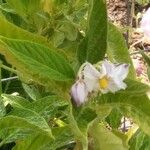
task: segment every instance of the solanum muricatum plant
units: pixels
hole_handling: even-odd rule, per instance
[[[0,105],[0,147],[4,145],[12,145],[14,150],[59,150],[57,149],[66,150],[132,150],[138,149],[143,150],[143,148],[149,149],[147,142],[149,142],[150,130],[150,102],[147,93],[149,90],[149,86],[136,79],[135,72],[124,37],[117,27],[107,19],[107,9],[105,0],[39,0],[27,1],[3,0],[0,4],[0,54],[3,55],[1,64],[2,78]],[[123,116],[133,119],[134,125],[125,134],[120,127]],[[149,32],[149,28],[150,24],[144,22],[145,32]],[[10,92],[16,92],[16,88],[20,96],[15,96]],[[3,69],[7,70],[7,74],[4,78],[5,73]],[[144,18],[148,19],[148,14]]]

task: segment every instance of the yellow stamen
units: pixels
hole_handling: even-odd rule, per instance
[[[99,85],[101,89],[104,89],[108,87],[108,79],[105,75],[103,78],[99,79]]]

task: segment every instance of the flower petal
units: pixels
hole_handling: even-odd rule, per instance
[[[77,106],[79,106],[87,100],[88,93],[85,83],[82,81],[78,81],[72,86],[71,91],[71,95],[74,102],[75,102]]]
[[[79,82],[78,85],[77,89],[78,99],[80,102],[80,103],[84,103],[86,101],[87,93],[88,93],[86,87],[85,83],[83,82]]]
[[[129,70],[129,65],[127,64],[122,64],[117,66],[116,66],[114,70],[114,74],[115,72],[114,76],[118,78],[118,80],[123,80],[127,77]]]
[[[115,65],[111,63],[106,60],[105,60],[102,65],[103,74],[105,71],[105,74],[112,74],[115,67]]]
[[[118,91],[119,89],[120,91],[120,87],[118,87],[118,85],[112,80],[110,80],[108,88],[110,92],[114,93]]]
[[[93,79],[89,78],[85,76],[84,79],[85,85],[86,83],[87,90],[88,92],[97,91],[99,87],[98,83],[98,79],[97,78]]]
[[[122,89],[126,89],[127,85],[121,80],[114,79],[114,81],[118,88]]]
[[[89,77],[87,78],[95,79],[99,78],[100,74],[96,68],[92,65],[89,63],[87,63],[83,70],[83,73],[84,77]]]

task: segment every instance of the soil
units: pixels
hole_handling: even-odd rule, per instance
[[[124,26],[125,25],[127,25],[127,12],[128,14],[127,9],[127,4],[125,0],[107,0],[108,15],[109,21],[110,19],[113,23]]]

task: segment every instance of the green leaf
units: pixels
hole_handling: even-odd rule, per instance
[[[3,97],[3,101],[7,102],[7,103],[11,104],[11,106],[16,108],[17,107],[29,110],[39,114],[42,117],[46,119],[50,119],[51,118],[52,120],[52,116],[54,119],[54,116],[58,113],[59,113],[65,109],[68,105],[67,101],[66,101],[61,98],[57,96],[47,96],[43,98],[37,100],[33,102],[30,102],[23,98],[18,96],[9,95],[5,94],[3,94],[2,97]]]
[[[126,90],[122,90],[117,92],[118,93],[112,94],[110,93],[99,96],[96,98],[98,102],[99,103],[97,107],[101,106],[102,107],[111,108],[116,107],[120,108],[120,109],[125,116],[128,116],[132,118],[141,128],[145,133],[150,135],[150,113],[149,109],[150,107],[150,103],[149,99],[146,94],[146,93],[149,89],[149,86],[146,85],[136,81],[131,80],[127,80],[126,82],[128,87],[127,88]]]
[[[87,107],[80,107],[82,108],[78,108],[74,109],[74,116],[79,128],[80,128],[83,133],[85,132],[86,134],[87,130],[89,123],[95,119],[97,115],[96,114],[93,110]]]
[[[69,149],[69,145],[73,144],[71,143],[74,142],[74,138],[73,134],[72,134],[70,129],[69,126],[64,126],[66,127],[57,128],[59,127],[53,128],[52,132],[55,138],[52,142],[51,140],[50,143],[44,147],[44,150],[48,150],[61,149],[66,149],[64,148],[68,149],[67,148]]]
[[[90,136],[94,137],[93,138],[93,143],[91,143],[91,148],[92,146],[94,150],[126,150],[128,149],[126,145],[124,145],[122,139],[117,136],[112,132],[108,129],[106,129],[106,127],[101,123],[102,124],[93,123],[93,124],[90,128]]]
[[[1,142],[0,145],[1,146],[5,144],[13,142],[18,140],[22,140],[29,136],[30,135],[34,133],[35,132],[28,128],[17,127],[19,128],[15,127],[11,127],[13,128],[6,128],[1,130],[0,133]]]
[[[31,134],[36,133],[44,134],[45,135],[50,139],[52,139],[52,134],[50,128],[47,126],[43,128],[39,126],[42,125],[42,127],[45,123],[43,125],[40,123],[38,127],[37,123],[38,125],[38,120],[35,121],[37,121],[36,125],[35,123],[32,123],[36,120],[32,121],[32,120],[30,121],[27,119],[16,116],[9,115],[9,116],[4,117],[0,119],[0,126],[1,130],[0,132],[0,136],[3,140],[2,144],[6,143],[11,142],[18,139],[20,140]]]
[[[145,5],[144,6],[148,4],[149,2],[149,0],[137,0],[135,1],[141,5]]]
[[[125,40],[122,35],[114,25],[109,23],[108,30],[108,44],[107,53],[110,59],[113,61],[121,63],[127,63],[131,65],[130,68],[128,76],[129,78],[134,79],[135,77],[135,71],[133,66],[132,61],[129,54],[127,46],[125,42]]]
[[[27,138],[23,140],[19,140],[17,141],[15,146],[14,146],[12,150],[42,150],[44,146],[50,142],[50,140],[47,136],[39,134],[33,134],[31,135]]]
[[[6,0],[6,1],[12,9],[14,9],[19,15],[24,16],[22,17],[28,16],[32,14],[37,12],[40,8],[40,0],[31,0],[33,1],[29,0],[18,0],[20,1],[16,0]]]
[[[14,150],[44,150],[42,149],[47,150],[52,150],[62,147],[66,145],[70,145],[68,144],[73,141],[73,136],[68,129],[70,128],[66,127],[62,127],[60,128],[54,128],[53,131],[53,135],[55,136],[55,140],[51,140],[47,137],[44,135],[39,134],[35,134],[26,139],[22,141],[18,141],[13,149]]]
[[[35,101],[40,98],[41,98],[43,93],[45,93],[43,91],[45,90],[41,89],[40,88],[39,84],[38,86],[34,85],[30,85],[23,83],[22,84],[23,88],[28,96],[34,101]]]
[[[55,115],[59,113],[59,114],[63,114],[64,108],[65,110],[68,105],[67,101],[63,100],[57,96],[48,96],[43,98],[42,98],[36,101],[31,103],[31,104],[27,106],[25,106],[29,109],[36,112],[41,116],[48,120],[51,118],[52,120],[55,116]]]
[[[80,64],[84,63],[87,59],[87,50],[88,40],[86,36],[81,42],[79,45],[78,49],[77,50],[77,56]]]
[[[44,133],[45,133],[51,136],[52,138],[51,130],[45,119],[42,117],[37,113],[36,112],[29,109],[25,108],[14,107],[13,109],[9,114],[9,115],[18,117],[25,120],[27,122],[33,126],[37,127],[40,130]]]
[[[60,46],[63,42],[65,38],[65,37],[64,33],[59,31],[55,31],[53,35],[52,36],[52,41],[54,46],[56,47]]]
[[[143,57],[145,61],[148,65],[150,68],[150,57],[145,54],[141,49],[140,52]]]
[[[129,142],[130,146],[130,150],[149,150],[150,148],[150,137],[144,133],[139,129],[138,129],[134,135],[132,137]]]
[[[22,29],[7,21],[4,17],[0,16],[0,35],[8,38],[18,39],[27,40],[38,43],[48,45],[46,46],[50,46],[50,45],[44,37],[34,34]]]
[[[106,7],[106,3],[102,0],[91,0],[90,2],[88,18],[88,27],[87,31],[86,36],[80,44],[78,50],[78,59],[81,64],[85,62],[86,61],[88,61],[92,63],[96,63],[104,58],[105,53],[107,44],[106,45],[107,37],[107,18]]]
[[[32,103],[30,102],[26,102],[28,101],[21,98],[22,97],[7,95],[3,95],[7,101],[7,103],[10,102],[13,108],[12,110],[6,118],[10,117],[13,118],[17,117],[19,119],[19,123],[20,122],[23,122],[23,126],[22,123],[21,123],[19,127],[19,124],[17,129],[17,127],[7,128],[7,123],[6,126],[1,128],[1,134],[0,134],[4,141],[7,142],[14,141],[12,140],[17,139],[22,135],[21,139],[22,138],[27,135],[32,133],[32,132],[36,133],[45,134],[49,139],[53,137],[52,136],[51,130],[48,124],[45,119],[45,112],[46,114],[49,109],[49,113],[48,122],[51,114],[51,120],[53,115],[57,112],[54,112],[55,109],[56,111],[58,107],[63,107],[62,103],[59,103],[58,105],[58,98],[57,98],[53,96],[45,99],[45,102],[44,99]],[[1,119],[0,121],[0,127],[1,125]],[[30,125],[32,127],[27,127]],[[12,118],[11,121],[13,121]],[[54,102],[55,100],[55,104]],[[35,131],[34,129],[35,127]]]
[[[147,55],[141,50],[140,51],[141,55],[143,56],[144,60],[147,64],[148,65],[147,68],[147,73],[149,81],[150,79],[150,57]]]
[[[2,98],[0,98],[0,118],[4,116],[6,114],[6,110],[4,104],[2,100]]]
[[[7,94],[2,94],[3,101],[10,104],[11,105],[15,107],[21,107],[19,108],[25,107],[30,104],[30,102],[22,97],[18,96],[15,96]]]
[[[148,65],[147,72],[148,78],[150,81],[150,67]]]
[[[7,3],[3,3],[0,5],[0,9],[8,13],[15,13],[13,9],[11,8],[10,7]]]
[[[70,23],[72,22],[67,21],[69,22],[65,21],[67,22],[63,22],[63,23],[59,29],[62,33],[63,32],[66,38],[71,41],[75,41],[77,37],[77,32],[78,34],[77,30],[73,24]]]
[[[80,143],[79,146],[80,144],[81,149],[85,149],[86,150],[88,147],[88,126],[90,122],[91,124],[91,120],[92,122],[94,118],[95,120],[96,115],[94,111],[92,109],[84,107],[82,107],[74,109],[70,103],[70,105],[68,114],[68,118],[69,124],[71,130],[74,135],[76,141]]]
[[[74,78],[74,72],[70,66],[65,58],[55,51],[52,50],[47,47],[38,44],[20,40],[14,40],[1,37],[1,39],[7,46],[0,50],[1,53],[5,55],[6,59],[19,71],[25,76],[31,78],[36,81],[40,83],[48,84],[49,83],[53,80],[58,81],[66,81],[73,80]]]
[[[113,109],[112,109],[111,113],[109,115],[106,119],[106,120],[109,124],[111,127],[111,128],[116,129],[118,129],[119,128],[122,116],[122,114],[121,114],[119,109],[115,108]]]

